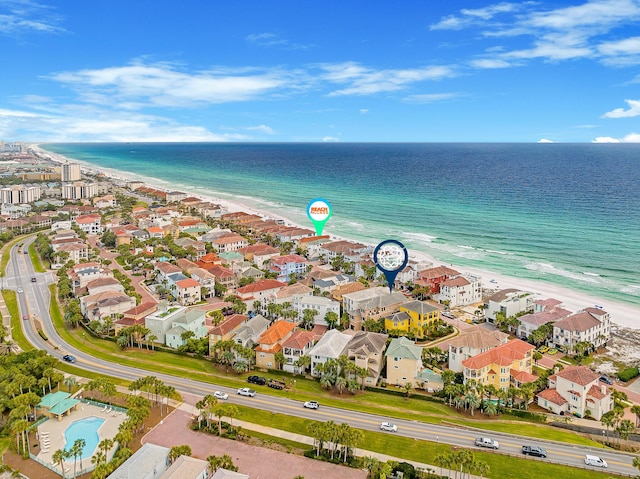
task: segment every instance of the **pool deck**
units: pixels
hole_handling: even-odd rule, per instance
[[[59,449],[66,448],[70,448],[73,444],[65,445],[65,438],[64,434],[67,428],[75,421],[89,417],[98,417],[106,420],[98,430],[99,439],[112,438],[117,434],[120,424],[127,419],[126,413],[103,412],[103,408],[85,403],[81,403],[77,411],[72,411],[70,415],[66,416],[60,421],[51,418],[38,426],[38,447],[32,447],[31,452],[35,455],[43,462],[50,465],[62,475],[63,473],[58,466],[54,466],[52,460],[54,452]],[[73,470],[73,459],[63,463],[63,468]],[[83,458],[82,463],[84,468],[88,467],[91,463],[91,457]],[[115,450],[115,445],[109,453],[107,460],[111,458]],[[47,436],[49,444],[48,450],[44,447]],[[80,466],[80,462],[78,458],[78,470]]]

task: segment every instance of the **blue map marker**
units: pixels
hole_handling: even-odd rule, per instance
[[[324,199],[320,198],[315,198],[308,203],[307,210],[307,214],[309,218],[313,223],[315,227],[316,235],[321,236],[325,224],[331,216],[332,210],[330,203]]]
[[[374,251],[373,259],[378,269],[382,271],[389,285],[390,293],[392,292],[394,282],[399,272],[406,267],[408,260],[408,253],[405,246],[401,242],[394,240],[386,240],[377,245]]]

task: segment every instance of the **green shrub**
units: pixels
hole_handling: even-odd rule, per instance
[[[638,367],[631,367],[625,369],[617,374],[618,377],[621,381],[626,382],[634,378],[640,374]]]
[[[48,341],[48,338],[44,332],[45,331],[39,330],[38,329],[38,334],[40,335],[43,340]]]

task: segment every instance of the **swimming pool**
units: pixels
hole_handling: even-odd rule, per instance
[[[86,443],[82,450],[81,459],[87,459],[93,454],[100,441],[98,434],[98,430],[105,421],[105,419],[93,416],[75,421],[65,430],[65,449],[69,450],[77,439],[84,439]]]

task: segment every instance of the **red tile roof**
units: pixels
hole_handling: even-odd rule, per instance
[[[524,359],[527,352],[535,349],[534,346],[519,339],[514,339],[506,343],[467,359],[462,362],[463,366],[470,369],[479,369],[493,364],[497,364],[503,366],[508,366],[512,365],[513,361]]]
[[[559,394],[556,389],[545,389],[536,396],[539,398],[545,399],[554,404],[561,406],[569,402]]]
[[[570,366],[556,373],[556,376],[564,379],[568,381],[576,383],[582,386],[586,386],[591,383],[599,379],[600,375],[596,373],[586,366]]]

